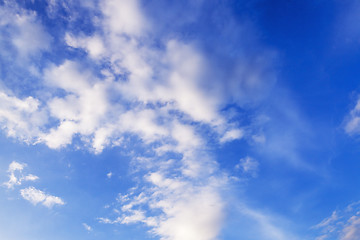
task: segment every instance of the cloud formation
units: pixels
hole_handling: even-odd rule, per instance
[[[213,178],[211,183],[194,184],[192,181],[179,178],[174,179],[165,176],[159,172],[152,172],[146,176],[146,180],[151,184],[152,188],[147,188],[139,189],[137,194],[135,190],[125,195],[119,195],[118,202],[120,209],[119,213],[120,215],[117,219],[113,220],[106,218],[100,218],[99,221],[105,223],[121,223],[125,224],[134,223],[143,223],[152,228],[151,232],[162,237],[164,239],[172,239],[176,240],[185,239],[199,239],[203,240],[210,239],[215,239],[220,229],[221,223],[224,216],[223,210],[224,204],[219,193],[217,188],[223,184],[218,179]],[[158,215],[151,214],[159,209],[162,213]],[[149,207],[152,211],[146,211]]]
[[[44,193],[43,191],[39,190],[32,186],[25,188],[20,190],[20,193],[23,198],[28,201],[35,205],[40,203],[46,207],[51,208],[55,205],[64,205],[65,203],[61,198],[48,194]],[[39,179],[39,177],[32,174],[25,175],[22,173],[24,168],[27,166],[25,163],[21,163],[14,161],[10,163],[7,173],[9,173],[9,181],[4,183],[3,183],[7,188],[12,189],[17,185],[19,186],[23,184],[23,182],[28,181],[35,181]]]
[[[61,198],[46,193],[33,187],[27,187],[29,188],[21,189],[20,192],[21,196],[26,200],[33,204],[34,205],[41,204],[48,208],[52,208],[55,205],[64,205],[65,203]]]
[[[21,163],[14,161],[12,162],[11,162],[7,171],[9,174],[9,181],[3,183],[3,184],[8,187],[6,188],[13,189],[15,185],[20,185],[25,181],[34,181],[40,179],[36,176],[31,174],[25,175],[22,172],[26,164]]]
[[[94,30],[86,33],[68,30],[61,40],[67,50],[82,53],[81,57],[66,58],[48,63],[35,71],[41,84],[42,94],[17,97],[5,88],[0,93],[0,98],[5,104],[0,107],[0,121],[8,135],[31,144],[44,144],[53,149],[60,149],[72,145],[75,139],[79,139],[83,146],[98,155],[107,147],[135,145],[146,149],[145,154],[133,153],[134,176],[140,174],[138,191],[131,190],[118,200],[122,210],[117,219],[99,218],[102,223],[142,223],[151,228],[151,232],[163,239],[180,240],[184,239],[209,240],[216,239],[221,229],[224,216],[223,210],[225,203],[221,191],[228,185],[228,178],[208,151],[209,139],[219,145],[241,138],[246,134],[241,125],[231,120],[224,108],[229,102],[242,105],[261,98],[262,90],[272,82],[273,76],[266,77],[272,57],[267,54],[238,61],[230,72],[215,66],[196,43],[171,36],[161,37],[155,35],[156,27],[144,12],[140,1],[120,0],[106,0],[98,4],[93,18]],[[49,208],[66,203],[60,198],[46,193],[34,187],[19,190],[22,197],[35,205],[41,204]],[[27,37],[27,32],[17,35],[18,39],[14,46],[28,56],[48,49],[50,39],[42,27],[31,27],[39,33],[40,39],[34,39],[33,49],[29,49],[23,44]],[[241,161],[238,168],[255,177],[257,170],[257,162],[250,158]],[[56,18],[56,9],[62,6],[49,0],[47,13]],[[220,80],[209,81],[215,74]],[[70,5],[62,4],[63,9],[68,9]],[[40,21],[32,20],[35,25]]]

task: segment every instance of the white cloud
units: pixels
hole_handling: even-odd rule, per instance
[[[80,70],[80,66],[72,62],[67,62],[57,67],[53,67],[45,71],[45,76],[50,86],[66,90],[66,96],[49,101],[51,116],[59,120],[60,124],[56,129],[52,129],[43,138],[50,147],[58,148],[71,143],[73,134],[80,134],[82,138],[91,143],[96,153],[101,152],[104,147],[125,133],[136,134],[146,143],[157,143],[159,157],[167,151],[182,153],[182,158],[177,162],[169,161],[167,166],[162,160],[151,161],[140,166],[151,169],[158,164],[165,171],[169,169],[179,169],[178,177],[166,176],[161,172],[149,174],[146,180],[145,195],[132,195],[121,208],[122,213],[114,221],[107,218],[100,218],[100,222],[129,224],[134,223],[143,223],[152,228],[152,232],[165,239],[198,239],[208,240],[216,238],[220,230],[223,216],[223,202],[219,192],[223,183],[216,177],[210,177],[217,168],[213,160],[203,152],[206,143],[198,133],[195,126],[189,123],[194,121],[217,126],[226,122],[218,113],[218,98],[209,98],[198,81],[204,64],[202,57],[192,46],[173,41],[168,42],[166,52],[155,52],[140,46],[136,39],[127,40],[115,31],[128,31],[127,34],[139,34],[123,29],[117,29],[109,34],[110,44],[112,51],[99,56],[112,61],[112,69],[119,74],[126,72],[130,73],[126,81],[116,82],[112,72],[107,72],[105,80],[95,78],[88,72]],[[78,38],[71,36],[66,39],[70,46],[87,49],[87,44],[83,37]],[[234,130],[228,134],[228,139],[241,137],[241,131]],[[161,213],[153,216],[143,209],[146,206]],[[158,81],[154,81],[154,70],[160,71],[163,76]],[[100,104],[101,112],[85,112]],[[102,96],[110,96],[123,100],[114,102]],[[62,128],[63,124],[69,125],[69,128]],[[87,125],[87,119],[92,121]],[[162,64],[166,65],[163,70]]]
[[[10,188],[14,188],[15,185],[20,185],[25,181],[35,181],[39,179],[37,176],[31,174],[25,175],[22,172],[22,171],[26,165],[26,164],[14,161],[12,162],[11,162],[7,171],[9,174],[9,181],[2,183],[6,186],[10,189]]]
[[[26,164],[21,163],[14,161],[12,162],[11,162],[8,168],[8,172],[12,173],[16,171],[22,171],[26,165]]]
[[[104,42],[103,41],[100,36],[95,35],[91,37],[77,38],[74,37],[68,34],[65,36],[65,40],[68,45],[75,48],[82,48],[86,50],[90,56],[91,57],[95,59],[101,57],[105,52]]]
[[[17,47],[18,53],[22,56],[28,56],[38,52],[42,50],[49,50],[51,39],[49,35],[45,32],[41,24],[37,23],[36,19],[34,14],[29,14],[25,15],[17,15],[15,18],[15,25],[18,31],[14,34],[13,39],[13,44]]]
[[[24,181],[34,181],[39,179],[39,177],[31,174],[28,175],[23,178]]]
[[[39,190],[32,186],[25,188],[20,190],[20,193],[23,198],[28,201],[35,205],[40,203],[46,207],[51,208],[55,205],[65,205],[64,201],[59,197],[44,193],[43,191]],[[9,181],[3,184],[9,188],[14,188],[15,185],[21,185],[25,181],[35,181],[39,179],[39,177],[32,174],[24,175],[22,172],[26,165],[26,164],[14,161],[10,163],[7,173],[9,173]]]
[[[48,194],[44,193],[44,192],[33,187],[27,187],[29,188],[21,189],[20,192],[21,196],[26,200],[30,202],[34,205],[41,204],[49,208],[51,208],[55,205],[64,205],[65,203],[61,198]]]
[[[224,216],[222,211],[224,206],[217,189],[221,184],[216,178],[211,183],[194,185],[190,180],[169,178],[164,176],[161,172],[153,172],[146,177],[147,181],[152,184],[153,188],[146,189],[137,195],[133,193],[120,197],[119,200],[122,207],[122,212],[121,216],[114,220],[100,217],[99,221],[105,223],[134,223],[141,222],[152,228],[152,232],[160,236],[164,239],[180,240],[184,239],[205,240],[215,239],[220,230],[222,220]],[[162,214],[160,215],[151,216],[151,211],[148,212],[141,210],[143,207],[155,210],[161,210]]]
[[[110,172],[106,174],[108,176],[106,177],[110,179],[112,176],[113,174],[114,173]]]
[[[40,107],[40,102],[32,97],[28,97],[23,99],[20,99],[14,96],[11,96],[0,90],[0,102],[2,103],[0,106],[0,121],[2,128],[6,131],[8,136],[16,137],[26,142],[32,142],[36,141],[40,131],[40,126],[44,124],[47,120],[47,117],[45,113],[39,109]]]
[[[234,129],[230,130],[226,132],[225,133],[222,137],[221,136],[220,142],[223,143],[231,141],[242,138],[244,135],[244,134],[243,130],[239,129]]]
[[[102,3],[102,12],[106,18],[104,24],[105,29],[110,28],[107,30],[114,34],[123,34],[134,35],[136,36],[141,35],[146,28],[148,23],[144,18],[141,10],[139,1],[135,0],[107,0]]]
[[[79,133],[86,137],[91,136],[99,126],[101,120],[105,119],[108,106],[108,103],[106,94],[107,82],[96,82],[95,78],[93,85],[89,81],[92,77],[90,73],[81,73],[76,63],[68,61],[60,66],[48,69],[45,73],[45,78],[50,86],[58,87],[68,92],[68,94],[62,98],[56,97],[49,101],[48,106],[52,117],[59,120],[60,124],[57,128],[53,128],[47,133],[42,134],[42,140],[51,148],[59,148],[67,145],[71,143],[74,134]]]
[[[4,5],[0,6],[0,27],[3,27],[7,29],[8,33],[7,37],[16,49],[19,56],[23,58],[27,58],[34,55],[40,51],[49,50],[51,39],[50,35],[46,31],[38,20],[35,12],[22,9],[15,4],[6,2]],[[4,38],[5,36],[1,37]]]
[[[93,64],[100,68],[104,62],[108,65],[99,73],[73,60],[67,60],[57,65],[47,66],[43,71],[44,88],[50,92],[38,99],[31,97],[22,100],[5,94],[5,107],[0,106],[0,120],[11,135],[35,143],[43,142],[50,148],[58,149],[71,144],[74,136],[78,136],[85,145],[98,154],[107,146],[126,144],[126,135],[136,136],[141,143],[148,144],[147,152],[154,151],[157,155],[138,164],[142,156],[134,156],[133,163],[143,169],[150,171],[142,181],[144,186],[138,195],[131,191],[122,206],[120,215],[117,219],[101,218],[103,223],[143,223],[149,226],[152,232],[164,239],[181,240],[185,239],[208,240],[216,239],[222,226],[224,202],[221,193],[227,182],[207,150],[207,144],[201,130],[207,130],[221,143],[244,137],[243,130],[234,128],[220,110],[229,98],[223,96],[218,90],[208,87],[209,81],[206,76],[212,73],[206,57],[190,42],[184,43],[176,39],[165,39],[161,48],[154,48],[151,36],[151,21],[144,16],[139,2],[128,0],[107,0],[100,3],[99,8],[103,16],[97,20],[95,33],[90,36],[66,34],[65,41],[70,47],[85,49]],[[240,64],[234,78],[240,78],[238,82],[230,81],[231,97],[245,98],[261,87],[264,70],[262,66],[264,59],[253,62]],[[33,204],[42,204],[47,207],[65,204],[61,198],[47,194],[33,187],[21,189],[21,196]],[[255,174],[257,166],[253,160],[241,162],[241,168],[244,172]],[[165,159],[167,152],[176,153],[178,159]],[[53,11],[59,4],[49,0],[49,12]],[[20,108],[13,102],[34,107]],[[264,227],[275,230],[263,219]],[[42,51],[48,47],[45,43],[43,48],[37,48]],[[23,45],[20,40],[18,46],[19,50]],[[46,114],[43,118],[39,117],[42,113]],[[238,95],[239,88],[244,90]],[[34,179],[30,174],[27,179]],[[244,94],[247,89],[250,93]]]

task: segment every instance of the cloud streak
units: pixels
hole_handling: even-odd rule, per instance
[[[334,211],[330,217],[326,218],[318,224],[312,228],[318,230],[322,233],[315,239],[320,240],[331,239],[335,238],[341,240],[354,240],[358,239],[360,232],[360,218],[359,214],[360,214],[359,202],[354,202],[356,203],[349,204],[344,210],[340,210]]]

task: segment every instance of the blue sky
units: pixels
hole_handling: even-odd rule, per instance
[[[0,238],[7,240],[84,239],[239,240],[356,240],[360,238],[360,195],[359,182],[360,84],[360,2],[353,0],[316,1],[254,0],[247,1],[83,0],[23,0],[15,1],[1,0],[0,5],[0,183]]]

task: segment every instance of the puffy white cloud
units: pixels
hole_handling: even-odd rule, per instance
[[[28,97],[23,99],[20,99],[14,96],[9,95],[1,90],[0,92],[0,102],[2,103],[0,107],[0,122],[3,129],[7,132],[8,136],[15,137],[20,139],[26,142],[32,142],[36,141],[38,136],[40,132],[40,126],[47,122],[47,116],[45,112],[40,109],[40,102],[32,97]]]
[[[21,196],[26,200],[30,202],[34,205],[41,204],[47,207],[47,208],[51,208],[55,205],[64,205],[65,203],[61,198],[45,193],[44,192],[33,187],[27,187],[29,188],[21,189],[20,192]]]
[[[59,148],[71,143],[74,134],[79,133],[85,136],[89,136],[93,134],[99,126],[101,120],[105,118],[109,102],[108,104],[106,93],[107,84],[104,82],[96,82],[96,79],[92,85],[91,82],[91,74],[89,73],[81,74],[76,63],[68,61],[57,67],[52,67],[45,72],[45,78],[50,86],[60,88],[66,91],[67,95],[63,98],[55,97],[49,101],[48,105],[51,116],[59,121],[59,125],[55,128],[50,129],[49,133],[45,133],[42,135],[42,139],[50,148]]]
[[[105,17],[104,28],[114,34],[124,34],[133,35],[137,36],[142,34],[148,24],[148,23],[144,18],[141,10],[139,0],[107,0],[103,1],[101,5],[102,11]]]
[[[26,164],[21,163],[14,161],[12,162],[11,162],[8,168],[8,172],[12,173],[13,172],[18,171],[16,170],[21,171],[22,171],[26,165]]]
[[[19,190],[22,197],[30,202],[35,205],[39,203],[51,209],[54,205],[65,205],[64,201],[59,197],[44,193],[44,192],[35,188],[36,187],[30,187]],[[14,188],[15,185],[21,185],[25,181],[35,181],[39,179],[39,177],[32,174],[25,175],[22,173],[23,169],[28,165],[14,161],[10,163],[8,170],[9,176],[9,181],[3,184],[9,188]]]
[[[25,175],[22,172],[26,164],[14,161],[12,162],[11,162],[7,171],[9,174],[9,181],[2,183],[6,186],[10,189],[10,188],[14,188],[15,185],[20,185],[25,181],[35,181],[39,179],[39,177],[31,174]]]

